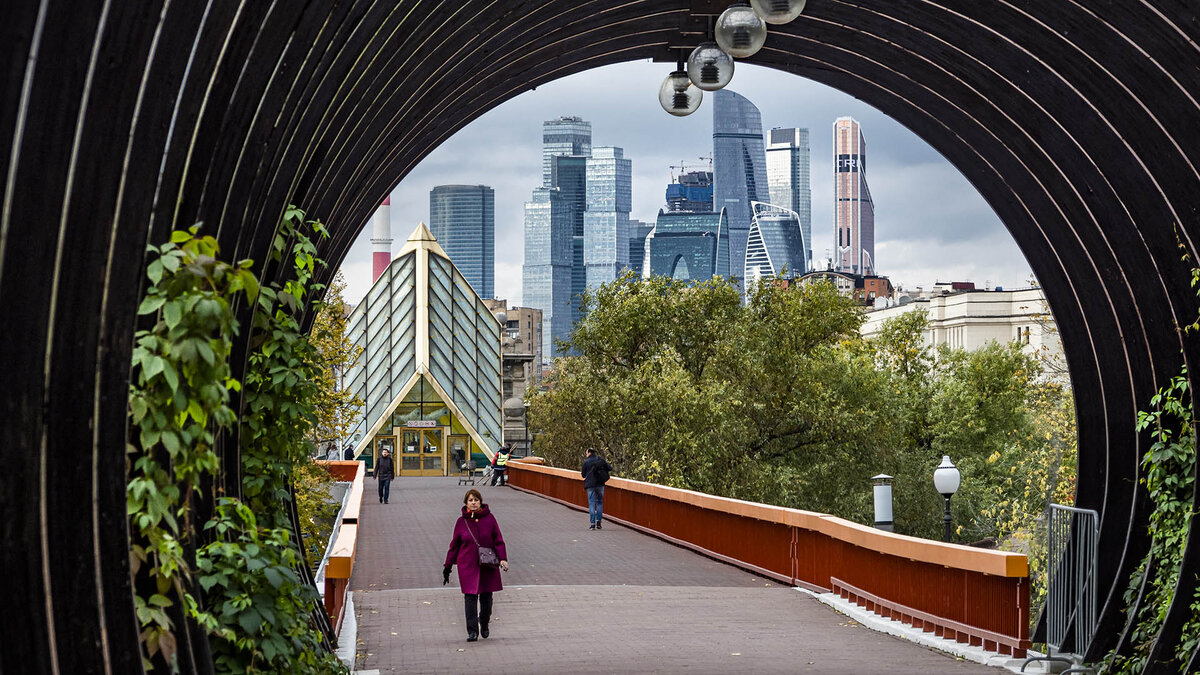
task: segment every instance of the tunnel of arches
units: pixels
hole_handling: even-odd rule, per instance
[[[123,491],[126,388],[145,244],[201,221],[230,258],[264,260],[282,212],[292,202],[331,227],[322,257],[339,263],[378,203],[426,154],[464,125],[513,96],[562,76],[617,62],[648,58],[673,63],[676,49],[700,42],[710,0],[516,0],[502,3],[406,2],[279,3],[169,2],[80,4],[63,0],[5,4],[0,145],[5,189],[0,228],[0,347],[8,379],[2,401],[0,502],[5,544],[0,564],[22,621],[6,623],[3,666],[22,663],[39,672],[131,672],[137,669]],[[966,0],[811,0],[799,20],[771,29],[765,48],[749,61],[820,82],[859,97],[907,126],[952,162],[998,213],[1044,287],[1061,331],[1075,389],[1080,433],[1078,504],[1101,511],[1101,625],[1087,653],[1095,657],[1127,643],[1122,596],[1130,573],[1146,550],[1147,501],[1136,481],[1147,438],[1134,432],[1134,418],[1164,381],[1200,355],[1197,340],[1181,331],[1198,313],[1189,269],[1200,254],[1200,174],[1191,153],[1200,135],[1200,21],[1185,0],[1127,2]],[[1193,535],[1180,588],[1154,649],[1172,650],[1189,611],[1200,555]],[[267,279],[281,272],[260,265]]]

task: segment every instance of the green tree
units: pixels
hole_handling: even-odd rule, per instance
[[[308,339],[315,349],[316,366],[314,404],[317,417],[308,435],[309,442],[317,454],[326,455],[329,448],[336,448],[339,453],[350,431],[359,420],[364,402],[355,392],[345,386],[345,375],[359,363],[363,348],[350,340],[347,333],[348,308],[344,299],[345,281],[340,271],[329,287],[315,317]]]

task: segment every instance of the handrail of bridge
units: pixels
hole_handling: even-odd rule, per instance
[[[885,617],[895,618],[937,635],[1021,658],[1030,645],[1028,562],[1024,555],[938,542],[886,532],[825,514],[743,501],[614,477],[606,484],[604,516],[611,519],[713,557],[781,581],[820,592],[834,592]],[[586,508],[586,496],[579,471],[513,462],[509,463],[509,485],[576,507]]]
[[[336,480],[350,482],[345,503],[324,568],[324,606],[334,628],[334,633],[339,635],[345,608],[348,583],[352,573],[357,547],[357,532],[365,479],[365,463],[361,461],[331,460],[318,460],[317,464],[325,468]]]

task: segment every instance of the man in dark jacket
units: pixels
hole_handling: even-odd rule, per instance
[[[602,521],[604,490],[604,485],[607,481],[612,470],[611,465],[596,453],[595,448],[588,448],[582,465],[581,472],[588,498],[590,523],[589,530],[595,530],[602,529]]]
[[[390,490],[390,484],[394,478],[394,465],[387,449],[381,450],[381,456],[378,463],[375,468],[375,476],[378,486],[378,491],[380,503],[388,504]]]

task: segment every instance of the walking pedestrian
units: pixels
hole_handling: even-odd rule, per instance
[[[379,499],[380,503],[387,504],[390,493],[390,484],[394,478],[394,464],[387,449],[381,450],[381,457],[375,469],[375,477],[377,481]]]
[[[604,485],[609,478],[612,468],[608,462],[598,455],[594,448],[588,448],[581,468],[581,472],[588,499],[590,524],[589,529],[594,530],[602,529],[602,523],[604,492]]]
[[[469,489],[465,495],[461,515],[455,525],[443,569],[443,585],[448,584],[452,565],[457,564],[460,589],[463,594],[468,642],[477,641],[478,637],[488,638],[494,593],[502,590],[501,570],[508,571],[506,548],[498,523],[477,489]]]
[[[507,464],[510,457],[511,447],[511,443],[501,446],[492,459],[493,474],[490,485],[495,487],[498,478],[501,485],[506,485],[506,476]]]

